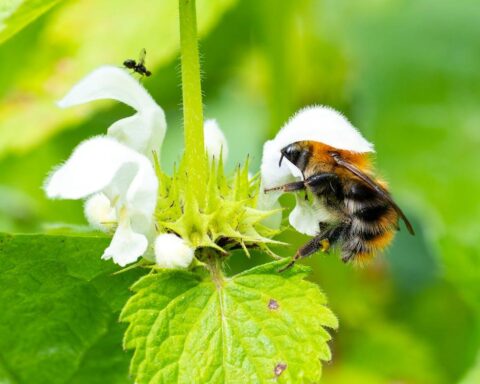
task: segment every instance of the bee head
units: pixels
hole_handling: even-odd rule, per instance
[[[284,157],[293,164],[301,171],[303,172],[307,165],[311,155],[309,150],[303,146],[302,146],[300,142],[289,144],[289,145],[281,149],[281,157],[279,162],[279,166],[281,166]]]

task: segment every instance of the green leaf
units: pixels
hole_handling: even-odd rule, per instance
[[[39,25],[27,36],[16,36],[23,39],[19,43],[10,45],[10,51],[0,51],[0,57],[5,59],[5,67],[10,69],[3,79],[7,85],[0,89],[0,95],[4,96],[0,103],[0,157],[9,152],[25,151],[60,131],[81,121],[108,104],[99,102],[83,107],[61,110],[55,106],[55,102],[65,95],[72,86],[93,69],[101,65],[108,64],[121,66],[123,61],[128,58],[136,59],[142,47],[147,49],[146,64],[155,77],[158,67],[168,64],[176,57],[179,47],[178,1],[154,1],[142,6],[127,0],[84,0],[67,2],[54,13],[48,15],[48,19]],[[197,0],[199,36],[205,36],[216,24],[222,15],[235,4],[237,0]],[[30,47],[27,56],[18,49],[18,45]],[[18,65],[18,57],[23,57],[22,65]],[[111,122],[105,122],[105,129]],[[36,117],[32,123],[31,115]]]
[[[74,383],[128,383],[128,366],[129,356],[122,351],[121,342],[125,327],[118,323],[118,313],[129,295],[128,287],[140,276],[139,271],[131,271],[116,275],[112,275],[118,268],[112,263],[99,259],[109,241],[107,237],[87,236],[8,235],[0,233],[0,332],[0,383],[33,383],[37,384]]]
[[[0,44],[11,37],[16,33],[61,1],[62,0],[4,0],[0,6]]]
[[[331,337],[324,327],[337,328],[337,319],[326,306],[325,296],[315,284],[304,280],[307,268],[298,266],[279,275],[278,270],[287,262],[279,261],[260,266],[229,278],[216,276],[213,280],[209,275],[177,270],[165,270],[152,273],[142,278],[133,286],[134,296],[128,301],[121,314],[121,320],[130,323],[124,341],[124,347],[136,350],[131,365],[131,372],[139,383],[254,383],[275,380],[279,382],[317,382],[321,374],[321,360],[330,360],[331,354],[327,342]]]

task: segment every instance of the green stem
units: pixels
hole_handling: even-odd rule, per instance
[[[188,174],[189,182],[188,186],[195,195],[201,206],[206,192],[207,166],[205,159],[204,137],[203,126],[203,109],[201,87],[197,32],[195,0],[179,0],[180,32],[181,62],[184,124],[185,150],[185,160]]]
[[[223,273],[223,269],[221,257],[214,251],[205,250],[203,254],[203,258],[205,261],[205,266],[209,271],[213,282],[218,290],[222,289],[225,283],[225,279]]]

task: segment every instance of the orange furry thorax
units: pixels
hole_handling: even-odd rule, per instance
[[[371,174],[372,170],[372,162],[370,153],[361,153],[338,149],[322,143],[313,141],[303,141],[300,145],[304,147],[307,147],[311,154],[311,160],[309,163],[309,168],[306,173],[312,173],[320,171],[334,172],[343,176],[347,176],[351,177],[351,173],[340,167],[339,168],[331,155],[333,153],[338,153],[341,157],[355,166],[367,174]]]

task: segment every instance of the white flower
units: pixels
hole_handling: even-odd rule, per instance
[[[102,66],[89,74],[72,88],[64,98],[57,103],[63,108],[81,104],[100,99],[114,99],[129,105],[137,111],[134,115],[117,121],[109,127],[107,135],[115,138],[140,153],[150,156],[153,149],[159,151],[166,132],[166,122],[164,113],[145,89],[126,70],[113,66]]]
[[[183,239],[173,234],[161,234],[156,238],[154,248],[155,254],[155,258],[157,265],[163,268],[187,268],[192,262],[194,255],[194,249],[189,246]]]
[[[205,148],[209,156],[218,160],[222,154],[223,161],[226,161],[228,154],[228,146],[226,138],[215,119],[209,119],[204,122],[204,132]]]
[[[153,216],[156,204],[158,186],[158,182],[154,169],[147,157],[118,142],[114,139],[102,136],[98,136],[81,143],[74,151],[68,160],[54,172],[48,179],[44,188],[49,198],[80,199],[95,195],[86,205],[87,216],[91,215],[88,221],[103,220],[113,216],[109,211],[107,201],[95,194],[101,193],[108,199],[110,206],[115,209],[115,215],[118,225],[110,245],[105,251],[102,258],[107,259],[111,258],[118,264],[122,266],[135,261],[144,254],[148,246],[148,238],[153,232]]]
[[[291,163],[286,158],[279,167],[281,149],[290,144],[300,141],[316,141],[338,149],[361,153],[374,152],[373,147],[342,114],[328,107],[322,106],[313,106],[302,109],[293,116],[278,133],[274,139],[266,142],[264,146],[261,169],[262,181],[262,190],[275,187],[301,179],[301,172]],[[315,201],[308,202],[298,195],[296,208],[291,212],[289,219],[292,226],[301,233],[312,235],[318,233],[319,222],[328,219],[327,212]],[[270,209],[279,206],[277,201],[282,191],[274,191],[267,194],[261,194],[259,201],[259,208]]]
[[[117,221],[116,211],[111,202],[105,194],[101,193],[97,193],[88,199],[85,203],[84,208],[84,212],[86,217],[88,221],[91,226],[102,231],[106,232],[116,225]]]
[[[296,195],[296,205],[289,216],[290,225],[299,232],[311,236],[313,236],[317,234],[319,230],[319,222],[327,222],[331,221],[331,216],[317,200],[313,200],[312,202],[306,201],[303,195]]]

